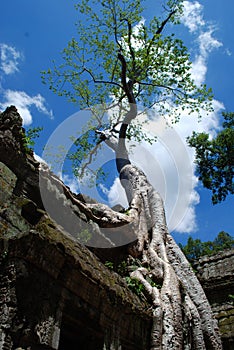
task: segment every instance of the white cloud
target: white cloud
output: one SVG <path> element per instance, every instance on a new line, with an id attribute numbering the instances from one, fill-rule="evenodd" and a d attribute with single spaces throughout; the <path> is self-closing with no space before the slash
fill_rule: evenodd
<path id="1" fill-rule="evenodd" d="M 188 1 L 184 1 L 183 4 L 184 8 L 183 13 L 181 20 L 184 25 L 188 27 L 190 32 L 194 32 L 198 30 L 200 27 L 204 26 L 205 22 L 203 18 L 203 7 L 198 1 L 192 2 Z"/>
<path id="2" fill-rule="evenodd" d="M 97 185 L 104 195 L 108 195 L 109 191 L 108 188 L 103 184 L 101 183 Z"/>
<path id="3" fill-rule="evenodd" d="M 215 29 L 213 26 L 208 26 L 210 27 L 206 30 L 208 31 L 202 32 L 199 36 L 198 41 L 199 43 L 200 53 L 204 58 L 208 56 L 208 54 L 212 52 L 213 50 L 222 46 L 223 44 L 211 35 L 214 33 Z"/>
<path id="4" fill-rule="evenodd" d="M 120 182 L 120 178 L 116 178 L 108 194 L 108 200 L 110 204 L 111 208 L 112 207 L 115 205 L 120 204 L 125 208 L 129 207 L 128 206 L 128 203 L 125 192 Z"/>
<path id="5" fill-rule="evenodd" d="M 191 72 L 191 76 L 197 86 L 199 86 L 203 84 L 205 80 L 207 71 L 207 66 L 205 58 L 201 55 L 197 55 L 192 65 Z"/>
<path id="6" fill-rule="evenodd" d="M 191 194 L 191 198 L 189 206 L 188 206 L 186 211 L 182 214 L 184 214 L 181 221 L 175 226 L 175 230 L 178 232 L 183 233 L 189 233 L 193 232 L 197 230 L 196 215 L 195 206 L 199 203 L 200 199 L 198 194 L 194 189 Z"/>
<path id="7" fill-rule="evenodd" d="M 161 195 L 164 200 L 168 225 L 170 231 L 176 230 L 177 232 L 186 233 L 195 231 L 197 227 L 196 218 L 196 206 L 199 202 L 199 196 L 196 189 L 199 180 L 195 177 L 194 150 L 187 145 L 186 139 L 193 131 L 202 132 L 206 132 L 213 136 L 219 127 L 219 115 L 223 108 L 223 104 L 214 100 L 213 105 L 214 111 L 208 115 L 204 110 L 202 120 L 198 120 L 197 114 L 188 115 L 188 111 L 181 111 L 181 120 L 171 128 L 167 126 L 165 121 L 161 120 L 151 120 L 145 129 L 145 131 L 158 136 L 158 142 L 151 146 L 147 144 L 142 143 L 134 148 L 131 157 L 131 161 L 144 171 L 150 182 Z M 114 182 L 109 192 L 108 197 L 111 206 L 119 204 L 126 208 L 128 205 L 125 193 L 118 178 Z"/>
<path id="8" fill-rule="evenodd" d="M 0 43 L 0 67 L 3 72 L 3 73 L 7 75 L 12 74 L 18 71 L 18 67 L 19 63 L 23 58 L 23 55 L 15 48 L 6 44 L 2 43 Z"/>
<path id="9" fill-rule="evenodd" d="M 222 46 L 223 44 L 213 36 L 216 29 L 214 25 L 206 22 L 203 15 L 203 6 L 197 1 L 193 2 L 189 1 L 184 1 L 184 8 L 183 15 L 181 21 L 188 30 L 195 35 L 197 35 L 198 51 L 195 56 L 195 59 L 192 65 L 192 77 L 197 85 L 199 86 L 205 82 L 206 75 L 207 71 L 207 60 L 209 55 L 213 50 L 218 48 Z"/>
<path id="10" fill-rule="evenodd" d="M 75 176 L 71 176 L 66 174 L 61 174 L 62 173 L 58 174 L 58 175 L 62 181 L 63 181 L 65 185 L 69 187 L 71 191 L 75 193 L 79 193 L 80 191 L 79 184 Z"/>
<path id="11" fill-rule="evenodd" d="M 186 139 L 193 131 L 200 132 L 207 132 L 212 138 L 219 128 L 219 116 L 224 107 L 219 101 L 213 100 L 213 105 L 214 111 L 208 115 L 206 111 L 200 111 L 203 116 L 200 121 L 196 113 L 188 116 L 188 111 L 181 110 L 181 118 L 179 123 L 174 125 L 173 128 L 168 128 L 162 121 L 151 120 L 145 130 L 158 137 L 158 142 L 154 145 L 150 146 L 143 143 L 135 148 L 131 157 L 132 162 L 142 169 L 155 189 L 159 191 L 164 200 L 168 225 L 170 231 L 176 230 L 177 232 L 186 233 L 192 232 L 197 229 L 196 216 L 196 206 L 200 200 L 199 195 L 196 190 L 198 180 L 195 175 L 195 169 L 194 160 L 195 154 L 194 150 L 187 145 Z M 197 1 L 184 1 L 184 14 L 182 18 L 182 22 L 194 36 L 194 40 L 198 43 L 193 50 L 197 49 L 191 71 L 192 77 L 198 86 L 205 83 L 208 66 L 208 59 L 211 52 L 216 49 L 222 46 L 222 43 L 214 37 L 215 27 L 204 20 L 203 11 L 203 6 Z M 109 201 L 111 205 L 120 204 L 127 208 L 126 196 L 118 178 L 113 184 L 109 192 Z"/>
<path id="12" fill-rule="evenodd" d="M 198 180 L 195 176 L 195 167 L 194 160 L 195 154 L 194 149 L 189 147 L 187 144 L 186 139 L 193 131 L 200 132 L 206 132 L 212 137 L 214 136 L 219 128 L 220 113 L 224 108 L 223 104 L 215 100 L 213 102 L 213 107 L 214 111 L 208 115 L 204 110 L 202 119 L 199 121 L 196 114 L 188 116 L 184 110 L 181 114 L 181 119 L 179 123 L 173 126 L 176 132 L 181 139 L 183 143 L 189 158 L 190 166 L 188 163 L 186 169 L 186 158 L 183 156 L 184 152 L 176 159 L 178 170 L 178 177 L 184 177 L 184 180 L 180 182 L 183 187 L 181 191 L 177 190 L 177 201 L 174 213 L 168 210 L 168 206 L 166 206 L 167 216 L 170 221 L 169 222 L 170 229 L 179 232 L 190 232 L 195 231 L 197 226 L 196 221 L 196 214 L 195 210 L 196 206 L 199 202 L 199 196 L 196 190 Z M 175 183 L 175 178 L 172 178 L 170 181 L 174 182 L 174 199 L 171 200 L 175 200 L 175 192 L 176 188 Z M 176 141 L 173 147 L 177 147 Z"/>
<path id="13" fill-rule="evenodd" d="M 38 94 L 34 96 L 29 96 L 26 92 L 22 91 L 16 91 L 8 89 L 3 91 L 3 100 L 5 101 L 0 103 L 0 108 L 3 109 L 11 105 L 13 105 L 17 107 L 19 113 L 23 119 L 23 124 L 26 125 L 30 125 L 32 122 L 32 115 L 30 109 L 34 106 L 40 112 L 52 118 L 53 118 L 53 115 L 52 111 L 47 109 L 45 99 L 39 94 Z"/>
<path id="14" fill-rule="evenodd" d="M 231 55 L 232 57 L 232 51 L 230 49 L 226 48 L 225 51 L 226 55 L 230 57 Z"/>
<path id="15" fill-rule="evenodd" d="M 0 109 L 4 109 L 9 106 L 13 104 L 17 108 L 19 113 L 23 119 L 23 125 L 29 125 L 32 123 L 32 119 L 31 108 L 34 107 L 41 113 L 53 118 L 53 114 L 51 110 L 48 110 L 44 97 L 39 94 L 32 96 L 23 91 L 19 91 L 8 89 L 4 89 L 0 81 L 0 92 L 1 94 Z M 3 76 L 7 76 L 13 74 L 19 71 L 19 64 L 23 59 L 22 53 L 18 51 L 15 47 L 8 45 L 4 43 L 0 43 L 0 80 Z"/>

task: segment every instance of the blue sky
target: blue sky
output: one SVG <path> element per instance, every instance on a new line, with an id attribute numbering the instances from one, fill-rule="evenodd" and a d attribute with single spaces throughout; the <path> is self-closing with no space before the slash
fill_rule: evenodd
<path id="1" fill-rule="evenodd" d="M 174 129 L 170 135 L 161 135 L 160 145 L 151 149 L 144 145 L 136 152 L 145 160 L 144 154 L 152 158 L 151 166 L 140 164 L 144 169 L 154 184 L 161 191 L 165 201 L 169 225 L 177 241 L 185 242 L 189 234 L 204 240 L 213 239 L 222 230 L 234 235 L 233 228 L 233 208 L 234 200 L 230 197 L 223 203 L 215 206 L 211 205 L 211 193 L 203 188 L 193 176 L 194 170 L 192 163 L 193 154 L 191 150 L 183 149 L 184 155 L 187 151 L 190 162 L 189 169 L 192 179 L 189 184 L 184 182 L 184 160 L 173 151 L 174 144 L 168 145 L 168 140 L 172 138 L 180 143 L 193 130 L 206 131 L 213 135 L 218 128 L 222 110 L 234 111 L 234 102 L 233 98 L 234 86 L 234 56 L 233 21 L 234 3 L 230 0 L 217 1 L 200 0 L 196 1 L 185 1 L 185 11 L 181 26 L 176 31 L 184 40 L 190 52 L 193 63 L 193 74 L 195 81 L 205 83 L 213 89 L 214 95 L 214 113 L 197 124 L 196 116 L 189 119 L 182 115 L 180 124 Z M 1 21 L 0 26 L 0 111 L 10 104 L 15 104 L 22 115 L 26 127 L 43 126 L 43 130 L 35 148 L 36 154 L 41 155 L 43 148 L 51 134 L 62 121 L 79 111 L 77 107 L 69 103 L 63 98 L 56 96 L 41 83 L 40 71 L 50 68 L 52 59 L 59 60 L 60 53 L 67 43 L 76 32 L 75 24 L 78 14 L 73 7 L 76 1 L 58 0 L 22 1 L 9 0 L 0 2 Z M 118 179 L 112 186 L 102 188 L 113 205 L 117 197 L 120 202 L 124 200 L 119 188 Z M 154 0 L 147 0 L 144 15 L 146 21 L 155 11 Z M 75 180 L 67 176 L 64 180 L 75 189 Z M 159 158 L 165 153 L 169 154 L 168 162 Z M 155 179 L 155 171 L 156 167 L 162 178 Z M 153 123 L 150 127 L 152 131 L 157 125 Z M 134 160 L 138 165 L 138 160 L 135 153 Z M 173 162 L 177 164 L 173 171 Z"/>

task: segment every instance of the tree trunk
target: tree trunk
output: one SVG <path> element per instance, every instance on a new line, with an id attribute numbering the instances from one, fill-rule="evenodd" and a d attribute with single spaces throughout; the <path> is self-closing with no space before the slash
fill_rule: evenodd
<path id="1" fill-rule="evenodd" d="M 138 115 L 135 103 L 130 103 L 130 108 L 121 125 L 118 142 L 108 137 L 106 143 L 116 152 L 116 163 L 121 183 L 125 190 L 129 204 L 128 217 L 135 222 L 135 233 L 137 237 L 136 244 L 129 248 L 129 255 L 141 260 L 141 266 L 131 273 L 131 277 L 137 279 L 143 284 L 152 304 L 154 318 L 151 337 L 151 350 L 183 349 L 187 350 L 191 349 L 195 350 L 208 349 L 217 350 L 222 348 L 217 322 L 213 317 L 210 305 L 200 284 L 188 261 L 173 239 L 168 230 L 166 222 L 163 202 L 159 194 L 152 186 L 143 172 L 131 164 L 125 142 L 127 129 L 132 120 Z M 113 213 L 113 219 L 117 215 Z"/>
<path id="2" fill-rule="evenodd" d="M 66 203 L 70 203 L 71 210 L 82 219 L 80 212 L 89 221 L 95 222 L 101 227 L 118 227 L 127 225 L 128 230 L 132 228 L 137 238 L 135 245 L 129 248 L 129 255 L 141 259 L 141 266 L 131 273 L 131 276 L 137 279 L 143 284 L 152 304 L 152 308 L 154 317 L 151 338 L 151 350 L 166 350 L 170 349 L 197 350 L 210 349 L 215 350 L 222 349 L 221 341 L 219 337 L 217 323 L 212 314 L 211 309 L 203 290 L 192 269 L 185 257 L 168 232 L 162 200 L 159 195 L 149 183 L 144 173 L 131 164 L 126 153 L 123 162 L 119 163 L 120 179 L 125 190 L 130 204 L 128 215 L 115 212 L 105 205 L 84 203 L 65 186 L 60 179 L 51 173 L 46 166 L 44 167 L 34 160 L 31 153 L 26 154 L 24 134 L 22 130 L 21 119 L 15 108 L 11 107 L 0 115 L 0 149 L 1 159 L 17 176 L 18 180 L 14 191 L 23 194 L 37 204 L 39 208 L 44 209 L 44 203 L 38 188 L 39 175 L 42 179 L 45 190 L 50 185 L 51 191 L 56 191 L 56 196 L 63 202 L 63 198 L 67 199 Z M 51 214 L 50 210 L 51 204 L 47 212 Z M 111 140 L 107 140 L 112 147 Z M 63 212 L 66 207 L 62 205 Z M 115 144 L 116 154 L 118 149 Z M 66 221 L 60 224 L 65 225 Z"/>
<path id="3" fill-rule="evenodd" d="M 125 189 L 129 201 L 137 205 L 138 215 L 137 232 L 136 232 L 138 239 L 136 245 L 131 249 L 130 254 L 134 257 L 140 258 L 143 265 L 131 273 L 131 277 L 138 279 L 144 286 L 152 301 L 154 318 L 151 340 L 151 350 L 186 349 L 222 349 L 221 341 L 219 337 L 217 323 L 213 317 L 211 309 L 203 290 L 190 265 L 185 257 L 169 233 L 167 227 L 166 223 L 163 203 L 161 197 L 149 183 L 143 172 L 133 165 L 129 164 L 123 167 L 120 172 L 120 180 Z"/>

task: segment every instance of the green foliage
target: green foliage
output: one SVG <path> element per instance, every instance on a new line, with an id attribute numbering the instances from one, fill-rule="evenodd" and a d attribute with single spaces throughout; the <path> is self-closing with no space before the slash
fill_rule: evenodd
<path id="1" fill-rule="evenodd" d="M 227 233 L 223 231 L 221 231 L 216 238 L 212 241 L 203 242 L 202 243 L 200 239 L 194 239 L 191 237 L 189 237 L 186 245 L 184 246 L 180 244 L 179 245 L 182 250 L 189 261 L 192 262 L 202 256 L 208 255 L 212 255 L 225 250 L 229 249 L 234 248 L 234 239 Z"/>
<path id="2" fill-rule="evenodd" d="M 230 294 L 228 296 L 234 306 L 234 295 Z"/>
<path id="3" fill-rule="evenodd" d="M 39 133 L 43 130 L 43 127 L 35 127 L 33 128 L 29 128 L 29 129 L 25 131 L 24 142 L 24 146 L 26 150 L 27 151 L 32 151 L 35 145 L 35 139 L 39 137 Z"/>
<path id="4" fill-rule="evenodd" d="M 183 0 L 160 0 L 163 9 L 162 14 L 147 21 L 143 20 L 143 1 L 139 0 L 134 1 L 134 11 L 132 2 L 128 0 L 109 0 L 105 1 L 89 0 L 82 0 L 75 6 L 80 15 L 77 24 L 77 38 L 72 38 L 62 53 L 62 63 L 58 65 L 53 61 L 53 68 L 42 72 L 42 79 L 44 83 L 48 83 L 51 90 L 83 108 L 88 108 L 92 110 L 92 122 L 88 123 L 86 131 L 91 128 L 100 130 L 107 129 L 116 132 L 128 110 L 129 96 L 126 90 L 130 89 L 140 113 L 155 105 L 155 114 L 162 116 L 169 114 L 174 122 L 179 120 L 181 110 L 187 109 L 189 113 L 196 112 L 200 113 L 200 107 L 209 111 L 211 107 L 210 101 L 212 97 L 211 90 L 204 85 L 197 87 L 191 77 L 191 64 L 188 52 L 182 41 L 173 34 L 170 24 L 178 24 L 183 5 Z M 100 148 L 101 141 L 93 134 L 91 138 L 84 133 L 83 137 L 78 139 L 79 143 L 77 152 L 70 156 L 75 164 L 73 169 L 78 169 L 80 164 L 84 159 L 84 165 L 78 175 L 85 176 L 85 170 L 95 158 Z M 131 140 L 152 142 L 156 141 L 143 132 L 144 123 L 138 118 L 128 129 L 126 137 Z M 94 110 L 92 106 L 101 106 L 108 112 L 112 106 L 118 106 L 117 112 L 112 109 L 108 116 L 101 110 Z M 168 31 L 164 30 L 167 25 Z"/>
<path id="5" fill-rule="evenodd" d="M 162 287 L 162 285 L 153 281 L 152 278 L 151 279 L 148 275 L 146 278 L 146 281 L 153 287 L 157 287 L 155 288 L 161 289 Z"/>
<path id="6" fill-rule="evenodd" d="M 116 267 L 113 262 L 109 261 L 107 261 L 103 264 L 110 269 L 116 272 L 121 276 L 123 277 L 127 284 L 130 289 L 141 298 L 145 300 L 146 296 L 145 295 L 145 290 L 146 292 L 144 285 L 136 278 L 130 276 L 129 274 L 133 271 L 142 266 L 141 261 L 138 259 L 133 259 L 129 262 L 124 260 L 120 262 Z M 151 275 L 146 275 L 146 281 L 153 287 L 157 287 L 155 288 L 161 289 L 162 285 L 160 283 L 156 283 L 150 276 Z"/>
<path id="7" fill-rule="evenodd" d="M 107 267 L 113 270 L 123 277 L 129 276 L 129 272 L 133 271 L 140 266 L 141 266 L 141 262 L 137 259 L 134 259 L 134 263 L 129 263 L 125 260 L 122 261 L 116 265 L 112 262 L 111 261 L 107 261 L 104 263 L 106 267 Z"/>
<path id="8" fill-rule="evenodd" d="M 130 289 L 136 294 L 140 297 L 143 297 L 144 295 L 145 288 L 144 286 L 138 279 L 128 276 L 124 278 L 129 288 Z"/>
<path id="9" fill-rule="evenodd" d="M 148 23 L 142 20 L 143 7 L 141 5 L 142 1 L 134 1 L 134 12 L 132 8 L 132 2 L 125 0 L 110 0 L 101 2 L 94 0 L 85 0 L 76 5 L 76 9 L 80 12 L 81 19 L 77 22 L 77 39 L 73 38 L 62 53 L 63 63 L 57 67 L 43 72 L 43 82 L 49 82 L 50 89 L 60 95 L 64 95 L 72 102 L 77 102 L 83 107 L 91 106 L 110 102 L 113 97 L 115 101 L 124 98 L 124 93 L 121 84 L 121 67 L 118 57 L 119 52 L 123 55 L 127 64 L 127 77 L 133 82 L 136 101 L 148 107 L 157 102 L 161 113 L 166 113 L 171 110 L 167 103 L 160 104 L 160 100 L 173 102 L 179 108 L 187 105 L 190 110 L 199 110 L 200 104 L 204 102 L 210 93 L 205 86 L 197 88 L 191 78 L 191 64 L 187 50 L 182 41 L 171 34 L 163 35 L 163 23 L 166 18 L 155 17 Z M 182 0 L 168 2 L 168 13 L 172 14 L 167 22 L 175 24 L 181 10 Z"/>
<path id="10" fill-rule="evenodd" d="M 133 271 L 137 268 L 139 267 L 139 263 L 137 259 L 136 260 L 136 265 L 129 265 L 127 261 L 123 260 L 119 264 L 115 266 L 115 264 L 111 261 L 107 261 L 103 264 L 111 270 L 116 272 L 121 276 L 123 277 L 127 284 L 129 289 L 141 298 L 143 298 L 145 289 L 144 285 L 136 278 L 129 276 L 129 272 L 132 270 Z"/>
<path id="11" fill-rule="evenodd" d="M 81 179 L 85 176 L 89 176 L 89 181 L 91 185 L 95 179 L 97 174 L 93 174 L 88 171 L 88 166 L 93 160 L 96 156 L 99 149 L 100 152 L 100 140 L 98 136 L 95 132 L 95 127 L 92 126 L 78 138 L 73 140 L 73 147 L 69 152 L 67 157 L 72 163 L 72 168 L 74 175 Z M 101 176 L 100 170 L 98 176 Z"/>
<path id="12" fill-rule="evenodd" d="M 112 270 L 114 269 L 114 263 L 110 261 L 106 261 L 104 264 L 106 267 Z"/>
<path id="13" fill-rule="evenodd" d="M 83 244 L 87 244 L 92 237 L 92 235 L 90 231 L 88 230 L 90 229 L 85 228 L 81 230 L 80 231 L 77 236 L 78 241 Z"/>
<path id="14" fill-rule="evenodd" d="M 44 148 L 44 157 L 45 157 L 48 164 L 50 164 L 52 172 L 57 173 L 57 174 L 61 172 L 61 168 L 62 169 L 62 173 L 65 173 L 66 171 L 64 168 L 64 159 L 66 158 L 67 150 L 65 146 L 61 144 L 56 146 L 46 145 Z"/>
<path id="15" fill-rule="evenodd" d="M 216 252 L 233 248 L 234 246 L 234 240 L 232 236 L 231 236 L 227 233 L 223 231 L 221 231 L 215 239 L 213 245 L 214 245 L 214 249 Z"/>
<path id="16" fill-rule="evenodd" d="M 119 265 L 118 263 L 117 270 L 117 271 L 121 276 L 125 276 L 129 274 L 129 269 L 128 269 L 129 267 L 127 262 L 126 261 L 122 261 Z"/>
<path id="17" fill-rule="evenodd" d="M 214 139 L 209 139 L 209 135 L 205 133 L 193 133 L 192 137 L 188 138 L 188 142 L 190 146 L 195 148 L 196 152 L 196 158 L 197 170 L 199 178 L 202 182 L 204 187 L 212 191 L 212 201 L 214 205 L 225 200 L 228 194 L 234 194 L 234 184 L 233 180 L 234 176 L 234 113 L 223 113 L 224 120 L 223 124 L 223 128 Z"/>
<path id="18" fill-rule="evenodd" d="M 196 259 L 201 256 L 203 251 L 201 239 L 195 239 L 195 240 L 191 237 L 189 237 L 186 245 L 184 246 L 183 247 L 180 243 L 179 245 L 182 250 L 189 261 L 192 261 Z"/>

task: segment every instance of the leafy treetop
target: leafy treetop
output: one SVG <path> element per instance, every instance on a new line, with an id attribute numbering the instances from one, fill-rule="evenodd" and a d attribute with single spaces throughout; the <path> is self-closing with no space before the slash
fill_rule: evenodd
<path id="1" fill-rule="evenodd" d="M 108 0 L 104 1 L 90 0 L 82 0 L 75 6 L 81 17 L 77 24 L 77 38 L 72 38 L 62 53 L 63 63 L 57 66 L 55 62 L 53 68 L 43 72 L 43 81 L 49 83 L 49 88 L 59 95 L 67 97 L 69 101 L 76 103 L 82 108 L 92 108 L 93 116 L 85 131 L 92 129 L 100 130 L 107 129 L 113 135 L 125 138 L 148 139 L 142 131 L 142 124 L 136 120 L 138 112 L 154 106 L 157 114 L 161 116 L 169 113 L 173 121 L 178 121 L 182 110 L 186 108 L 190 113 L 195 111 L 200 113 L 201 107 L 210 110 L 211 90 L 204 85 L 197 87 L 191 76 L 191 64 L 188 52 L 182 41 L 173 34 L 165 31 L 166 25 L 170 30 L 174 24 L 178 24 L 183 10 L 183 0 L 169 0 L 161 3 L 163 10 L 162 15 L 147 21 L 143 18 L 143 11 L 142 0 L 134 0 L 134 11 L 130 0 Z M 90 143 L 87 149 L 80 147 L 79 159 L 93 160 L 90 156 L 90 148 L 94 148 L 91 156 L 95 156 L 100 145 L 100 138 L 91 138 L 86 133 L 84 144 Z M 105 109 L 118 105 L 118 112 L 110 113 L 106 121 Z M 102 109 L 93 107 L 102 104 Z M 128 113 L 130 105 L 135 107 L 130 108 L 132 115 Z"/>
<path id="2" fill-rule="evenodd" d="M 202 256 L 209 255 L 213 255 L 221 251 L 234 248 L 234 240 L 232 236 L 227 233 L 223 231 L 221 231 L 213 241 L 201 242 L 201 240 L 199 239 L 194 239 L 191 237 L 189 237 L 186 245 L 179 244 L 180 247 L 189 261 L 192 262 Z"/>
<path id="3" fill-rule="evenodd" d="M 224 116 L 223 129 L 212 139 L 210 139 L 208 134 L 204 133 L 193 133 L 192 137 L 188 138 L 188 142 L 190 146 L 195 148 L 196 152 L 196 158 L 197 170 L 199 178 L 202 182 L 205 188 L 212 190 L 212 201 L 214 205 L 226 199 L 228 194 L 234 194 L 234 184 L 233 180 L 234 176 L 234 113 L 223 112 L 223 118 Z"/>

